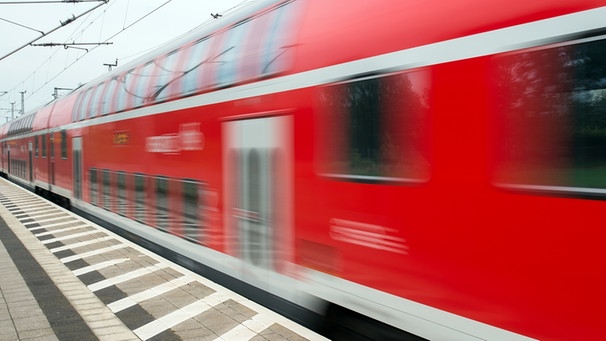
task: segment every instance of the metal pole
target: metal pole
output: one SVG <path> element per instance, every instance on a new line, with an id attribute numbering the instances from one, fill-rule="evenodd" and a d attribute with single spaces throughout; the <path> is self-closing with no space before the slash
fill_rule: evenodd
<path id="1" fill-rule="evenodd" d="M 24 115 L 25 111 L 24 99 L 24 95 L 26 92 L 26 90 L 25 90 L 21 92 L 20 91 L 21 97 L 21 115 Z"/>
<path id="2" fill-rule="evenodd" d="M 70 90 L 68 91 L 75 90 L 71 88 L 59 87 L 55 87 L 54 90 L 53 96 L 55 100 L 59 97 L 58 91 L 61 90 Z"/>

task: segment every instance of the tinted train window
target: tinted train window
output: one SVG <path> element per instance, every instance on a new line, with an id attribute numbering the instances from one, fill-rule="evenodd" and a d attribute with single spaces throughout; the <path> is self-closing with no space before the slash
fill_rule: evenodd
<path id="1" fill-rule="evenodd" d="M 253 21 L 249 19 L 235 25 L 235 26 L 222 34 L 222 44 L 212 61 L 217 64 L 216 84 L 219 86 L 227 86 L 235 82 L 239 77 L 239 71 L 237 68 L 237 62 L 243 58 L 242 53 L 243 44 L 246 33 L 250 32 Z"/>
<path id="2" fill-rule="evenodd" d="M 261 73 L 265 75 L 277 73 L 283 71 L 288 67 L 292 60 L 292 34 L 293 30 L 283 28 L 296 25 L 295 16 L 298 11 L 296 7 L 300 2 L 293 1 L 286 2 L 271 12 L 271 21 L 268 28 L 268 32 L 265 36 L 266 40 L 264 40 L 258 51 L 262 54 Z"/>
<path id="3" fill-rule="evenodd" d="M 102 172 L 103 190 L 103 207 L 108 210 L 111 210 L 111 200 L 112 202 L 111 193 L 111 174 L 109 170 L 103 170 Z"/>
<path id="4" fill-rule="evenodd" d="M 93 90 L 93 88 L 89 88 L 84 94 L 80 103 L 79 110 L 79 114 L 78 119 L 81 120 L 86 119 L 87 111 L 88 106 L 90 102 Z"/>
<path id="5" fill-rule="evenodd" d="M 129 95 L 126 89 L 127 85 L 126 82 L 127 76 L 123 75 L 122 77 L 118 78 L 117 82 L 116 89 L 114 96 L 114 103 L 113 112 L 119 112 L 124 110 L 128 108 L 128 101 Z"/>
<path id="6" fill-rule="evenodd" d="M 147 98 L 151 95 L 152 90 L 149 90 L 150 83 L 150 79 L 153 79 L 156 66 L 152 61 L 143 66 L 131 70 L 124 75 L 124 88 L 126 99 L 125 97 L 126 102 L 124 108 L 128 109 L 142 106 Z"/>
<path id="7" fill-rule="evenodd" d="M 165 57 L 158 58 L 159 73 L 155 82 L 155 92 L 151 99 L 155 101 L 162 101 L 209 88 L 230 86 L 249 79 L 272 75 L 286 70 L 292 62 L 293 30 L 287 29 L 295 25 L 295 16 L 298 12 L 296 7 L 297 1 L 287 1 L 257 16 L 245 19 L 222 32 L 211 35 L 173 52 Z"/>
<path id="8" fill-rule="evenodd" d="M 49 157 L 54 158 L 55 156 L 55 142 L 54 133 L 50 133 L 52 134 L 49 134 Z"/>
<path id="9" fill-rule="evenodd" d="M 119 85 L 118 77 L 114 77 L 106 84 L 106 88 L 104 91 L 101 105 L 100 106 L 100 115 L 109 114 L 113 110 L 112 106 L 114 97 L 115 97 L 117 89 Z"/>
<path id="10" fill-rule="evenodd" d="M 136 83 L 136 89 L 134 89 L 133 94 L 135 98 L 135 107 L 143 105 L 150 97 L 153 93 L 153 88 L 150 88 L 151 82 L 155 77 L 156 67 L 155 63 L 151 62 L 143 67 L 137 70 L 138 74 L 136 75 L 138 79 Z"/>
<path id="11" fill-rule="evenodd" d="M 156 224 L 159 228 L 167 230 L 169 226 L 169 192 L 168 179 L 163 177 L 157 177 L 156 180 L 156 219 Z"/>
<path id="12" fill-rule="evenodd" d="M 429 89 L 427 72 L 419 70 L 379 77 L 367 77 L 323 87 L 317 95 L 318 133 L 317 144 L 318 168 L 322 174 L 340 177 L 353 180 L 368 180 L 395 179 L 415 181 L 425 180 L 429 177 L 428 120 L 428 103 Z"/>
<path id="13" fill-rule="evenodd" d="M 200 40 L 187 49 L 187 59 L 183 67 L 182 86 L 182 91 L 185 93 L 190 93 L 210 86 L 210 76 L 216 67 L 217 61 L 213 60 L 209 54 L 212 53 L 212 48 L 217 36 L 215 35 Z"/>
<path id="14" fill-rule="evenodd" d="M 95 87 L 93 92 L 92 92 L 90 100 L 88 104 L 87 113 L 87 118 L 91 118 L 97 116 L 98 112 L 100 97 L 103 91 L 104 85 L 102 84 Z"/>
<path id="15" fill-rule="evenodd" d="M 571 187 L 575 189 L 590 188 L 606 189 L 606 100 L 606 40 L 602 37 L 530 50 L 495 58 L 494 95 L 493 100 L 495 113 L 493 150 L 495 158 L 495 179 L 497 183 L 514 184 L 549 187 Z"/>
<path id="16" fill-rule="evenodd" d="M 196 242 L 200 242 L 202 232 L 202 228 L 199 224 L 199 206 L 202 200 L 199 196 L 199 184 L 194 181 L 184 181 L 182 190 L 183 198 L 183 233 L 186 238 Z"/>
<path id="17" fill-rule="evenodd" d="M 67 136 L 66 130 L 62 130 L 61 133 L 61 155 L 62 159 L 67 159 Z"/>
<path id="18" fill-rule="evenodd" d="M 47 136 L 46 134 L 42 134 L 41 136 L 42 152 L 42 157 L 45 158 L 46 158 L 47 154 Z"/>
<path id="19" fill-rule="evenodd" d="M 145 198 L 146 200 L 146 194 L 145 187 L 146 179 L 144 175 L 140 174 L 135 174 L 135 198 L 134 215 L 135 219 L 142 222 L 146 220 L 147 213 L 146 215 L 147 208 Z"/>
<path id="20" fill-rule="evenodd" d="M 126 174 L 123 172 L 117 172 L 117 199 L 116 203 L 117 207 L 117 212 L 122 215 L 126 214 L 127 199 L 126 192 Z"/>
<path id="21" fill-rule="evenodd" d="M 90 182 L 90 200 L 93 205 L 98 205 L 98 185 L 97 170 L 95 169 L 90 169 L 90 178 L 89 176 Z"/>
<path id="22" fill-rule="evenodd" d="M 184 71 L 179 69 L 179 62 L 183 53 L 181 49 L 170 53 L 170 54 L 155 61 L 158 64 L 160 72 L 157 76 L 156 79 L 155 91 L 153 95 L 153 100 L 158 101 L 165 100 L 175 95 L 177 91 L 174 86 L 171 87 L 175 79 L 182 75 Z"/>

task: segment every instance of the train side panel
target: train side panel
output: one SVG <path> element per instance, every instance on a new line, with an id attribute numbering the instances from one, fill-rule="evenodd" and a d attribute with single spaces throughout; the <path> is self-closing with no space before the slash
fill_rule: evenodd
<path id="1" fill-rule="evenodd" d="M 604 24 L 606 2 L 595 0 L 479 3 L 471 0 L 442 3 L 387 1 L 379 3 L 301 1 L 269 2 L 264 10 L 162 52 L 98 80 L 37 112 L 30 135 L 3 138 L 3 167 L 9 167 L 8 159 L 27 160 L 28 143 L 34 143 L 34 185 L 70 199 L 76 208 L 167 249 L 181 258 L 225 275 L 275 301 L 315 309 L 310 294 L 348 312 L 336 321 L 355 331 L 371 318 L 382 323 L 375 337 L 393 326 L 427 339 L 496 340 L 601 340 L 606 334 L 599 311 L 606 302 L 602 289 L 606 282 L 601 215 L 605 207 L 604 116 L 606 78 Z M 200 50 L 226 58 L 220 63 L 199 63 Z M 259 33 L 259 40 L 250 41 L 250 32 Z"/>

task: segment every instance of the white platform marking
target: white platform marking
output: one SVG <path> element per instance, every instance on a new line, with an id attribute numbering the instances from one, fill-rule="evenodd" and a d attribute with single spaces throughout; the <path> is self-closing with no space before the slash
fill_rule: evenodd
<path id="1" fill-rule="evenodd" d="M 145 275 L 149 274 L 162 269 L 168 267 L 168 264 L 157 264 L 151 266 L 135 270 L 130 272 L 124 273 L 115 277 L 109 278 L 95 283 L 88 286 L 89 290 L 94 292 L 111 286 L 117 284 Z"/>
<path id="2" fill-rule="evenodd" d="M 60 247 L 50 249 L 50 253 L 55 253 L 84 246 L 95 244 L 99 242 L 110 240 L 114 239 L 114 237 L 108 236 L 104 237 L 81 242 L 76 243 L 62 246 Z"/>
<path id="3" fill-rule="evenodd" d="M 115 265 L 122 263 L 126 261 L 130 260 L 130 258 L 123 258 L 121 259 L 111 260 L 102 262 L 92 265 L 88 266 L 78 269 L 71 271 L 75 274 L 73 275 L 79 276 L 85 274 L 102 269 Z"/>
<path id="4" fill-rule="evenodd" d="M 70 256 L 66 257 L 60 259 L 62 263 L 67 263 L 76 260 L 82 259 L 88 257 L 94 256 L 105 253 L 120 249 L 129 247 L 129 245 L 125 244 L 117 244 L 119 245 L 114 245 L 104 248 L 80 254 Z"/>
<path id="5" fill-rule="evenodd" d="M 189 276 L 185 275 L 144 291 L 124 298 L 109 304 L 107 306 L 112 312 L 116 313 L 126 309 L 137 304 L 146 300 L 163 294 L 187 284 L 196 280 Z"/>
<path id="6" fill-rule="evenodd" d="M 204 312 L 216 305 L 226 301 L 229 297 L 221 293 L 213 293 L 205 298 L 164 316 L 141 327 L 133 331 L 137 336 L 144 340 L 148 339 L 156 335 Z"/>

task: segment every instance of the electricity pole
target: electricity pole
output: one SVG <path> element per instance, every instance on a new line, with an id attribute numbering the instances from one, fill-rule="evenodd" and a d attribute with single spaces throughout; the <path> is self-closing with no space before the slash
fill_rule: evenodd
<path id="1" fill-rule="evenodd" d="M 21 114 L 19 115 L 24 115 L 25 111 L 25 104 L 24 95 L 26 92 L 25 90 L 20 92 L 21 96 Z"/>

